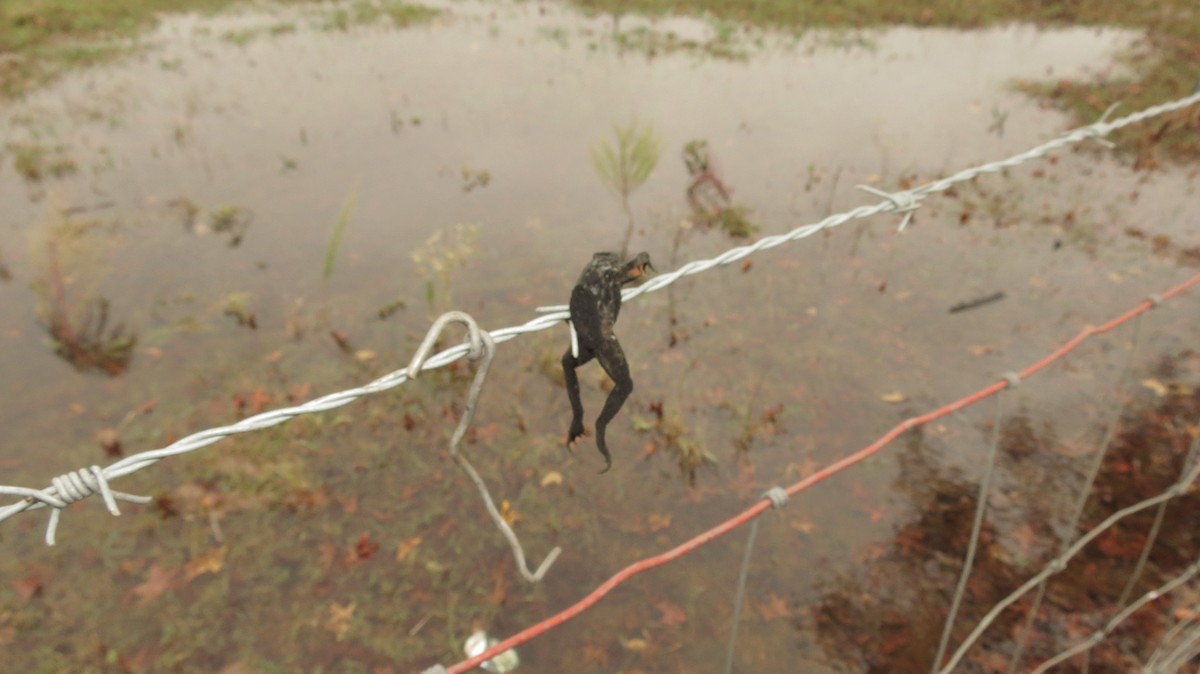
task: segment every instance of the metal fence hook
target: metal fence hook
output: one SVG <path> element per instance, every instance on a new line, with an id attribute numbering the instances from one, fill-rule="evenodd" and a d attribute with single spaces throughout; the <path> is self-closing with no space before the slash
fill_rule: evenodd
<path id="1" fill-rule="evenodd" d="M 528 582 L 539 582 L 562 551 L 556 546 L 547 556 L 535 572 L 529 571 L 522 546 L 511 528 L 497 509 L 486 485 L 465 455 L 459 452 L 459 446 L 474 417 L 477 402 L 494 355 L 495 343 L 489 331 L 481 330 L 471 315 L 458 311 L 451 311 L 440 316 L 431 328 L 408 366 L 407 374 L 410 379 L 415 379 L 426 357 L 447 325 L 452 322 L 462 323 L 467 327 L 470 350 L 467 356 L 474 361 L 483 358 L 478 367 L 470 388 L 465 409 L 450 442 L 450 455 L 476 486 L 493 521 L 511 547 L 520 573 Z"/>

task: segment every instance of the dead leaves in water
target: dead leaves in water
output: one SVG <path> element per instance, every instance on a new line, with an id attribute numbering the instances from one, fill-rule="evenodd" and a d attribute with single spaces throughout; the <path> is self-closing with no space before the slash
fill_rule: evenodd
<path id="1" fill-rule="evenodd" d="M 356 604 L 354 601 L 344 605 L 333 602 L 328 606 L 328 615 L 324 626 L 326 630 L 334 634 L 337 641 L 342 641 L 349 630 L 350 626 L 350 622 L 356 609 Z"/>

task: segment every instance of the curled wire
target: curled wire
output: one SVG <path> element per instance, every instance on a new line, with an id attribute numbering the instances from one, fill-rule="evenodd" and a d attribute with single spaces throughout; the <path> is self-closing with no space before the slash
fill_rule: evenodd
<path id="1" fill-rule="evenodd" d="M 452 311 L 444 314 L 437 319 L 410 362 L 407 371 L 408 379 L 416 379 L 426 358 L 448 324 L 454 322 L 460 323 L 467 327 L 468 359 L 480 362 L 468 393 L 466 407 L 450 442 L 450 455 L 476 486 L 493 521 L 511 546 L 519 573 L 529 582 L 535 583 L 540 581 L 561 552 L 560 546 L 553 548 L 534 573 L 528 569 L 524 550 L 514 532 L 497 509 L 485 483 L 465 456 L 459 450 L 459 446 L 474 416 L 478 399 L 495 353 L 495 342 L 490 333 L 481 329 L 470 315 L 459 311 Z"/>

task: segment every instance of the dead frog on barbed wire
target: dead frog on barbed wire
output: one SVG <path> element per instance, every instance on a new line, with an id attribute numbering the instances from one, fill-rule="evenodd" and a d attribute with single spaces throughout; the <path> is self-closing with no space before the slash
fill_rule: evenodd
<path id="1" fill-rule="evenodd" d="M 614 383 L 595 425 L 597 447 L 607 463 L 602 473 L 611 469 L 612 461 L 605 440 L 606 425 L 614 418 L 634 388 L 625 355 L 613 329 L 621 308 L 621 288 L 645 275 L 647 269 L 653 270 L 648 253 L 643 252 L 627 262 L 622 262 L 616 253 L 600 252 L 595 254 L 580 276 L 572 292 L 569 305 L 572 343 L 561 359 L 573 416 L 567 438 L 567 449 L 572 449 L 575 441 L 585 433 L 579 382 L 575 369 L 595 358 Z"/>

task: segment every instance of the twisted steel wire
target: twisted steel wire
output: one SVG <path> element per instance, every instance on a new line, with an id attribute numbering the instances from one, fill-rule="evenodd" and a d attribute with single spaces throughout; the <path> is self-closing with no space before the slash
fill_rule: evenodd
<path id="1" fill-rule="evenodd" d="M 327 395 L 297 406 L 273 410 L 244 419 L 234 424 L 205 430 L 185 437 L 164 448 L 142 452 L 122 459 L 108 466 L 72 471 L 42 490 L 0 485 L 0 494 L 23 496 L 21 500 L 0 508 L 0 523 L 25 510 L 53 507 L 46 533 L 46 544 L 54 545 L 59 513 L 69 503 L 96 493 L 109 494 L 126 501 L 145 502 L 147 498 L 112 492 L 107 482 L 143 469 L 165 458 L 198 450 L 231 435 L 269 428 L 301 415 L 322 412 L 343 406 L 361 397 L 395 388 L 408 380 L 410 373 L 406 369 L 395 371 L 360 387 Z M 850 221 L 888 212 L 903 213 L 902 229 L 923 198 L 980 175 L 997 172 L 1043 156 L 1055 150 L 1088 140 L 1104 141 L 1104 137 L 1117 130 L 1153 117 L 1185 108 L 1200 102 L 1200 90 L 1188 96 L 1147 108 L 1117 120 L 1107 121 L 1111 108 L 1095 123 L 1078 128 L 1048 142 L 1006 159 L 979 165 L 914 189 L 887 194 L 873 188 L 865 188 L 869 192 L 886 195 L 882 201 L 830 216 L 818 222 L 796 228 L 784 234 L 764 237 L 752 244 L 733 248 L 713 258 L 690 262 L 671 272 L 654 277 L 642 285 L 623 292 L 625 301 L 662 289 L 682 278 L 735 262 L 754 253 L 804 238 Z M 565 305 L 539 309 L 543 314 L 520 325 L 495 330 L 490 333 L 495 343 L 502 343 L 523 334 L 547 329 L 569 318 Z M 425 361 L 422 370 L 442 367 L 467 355 L 470 345 L 462 344 L 442 351 Z M 73 475 L 83 477 L 86 473 L 90 478 L 68 480 L 80 489 L 77 496 L 63 491 L 63 480 Z M 110 513 L 120 515 L 111 499 L 106 497 Z"/>

